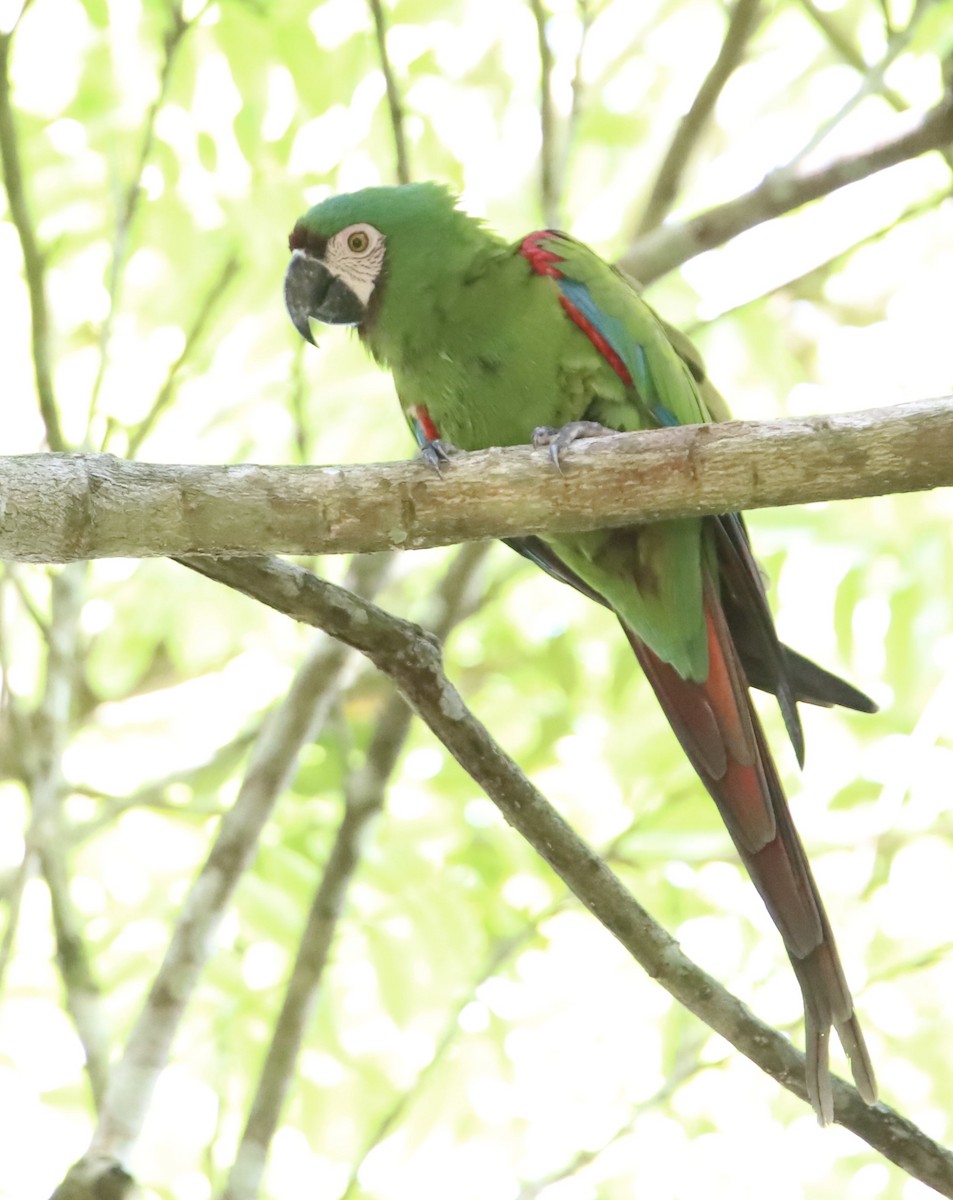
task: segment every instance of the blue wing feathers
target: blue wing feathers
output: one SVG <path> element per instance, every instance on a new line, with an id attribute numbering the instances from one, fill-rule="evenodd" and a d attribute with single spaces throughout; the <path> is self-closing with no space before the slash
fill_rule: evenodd
<path id="1" fill-rule="evenodd" d="M 578 280 L 569 278 L 562 274 L 557 279 L 558 286 L 568 302 L 573 305 L 610 345 L 628 370 L 639 394 L 651 414 L 661 426 L 672 427 L 681 423 L 661 401 L 644 346 L 632 340 L 631 333 L 621 319 L 605 313 L 596 303 L 586 285 Z"/>

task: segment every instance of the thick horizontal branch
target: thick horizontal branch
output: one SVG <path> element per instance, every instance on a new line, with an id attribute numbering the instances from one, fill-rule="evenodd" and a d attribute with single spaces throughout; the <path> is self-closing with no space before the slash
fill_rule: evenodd
<path id="1" fill-rule="evenodd" d="M 128 462 L 106 455 L 40 455 L 0 458 L 0 559 L 56 563 L 91 558 L 276 553 L 311 555 L 425 547 L 479 539 L 587 529 L 677 517 L 953 486 L 953 397 L 840 415 L 765 422 L 731 422 L 615 435 L 575 445 L 564 454 L 562 472 L 554 470 L 546 451 L 521 446 L 457 456 L 440 475 L 418 461 L 356 467 L 182 466 Z"/>

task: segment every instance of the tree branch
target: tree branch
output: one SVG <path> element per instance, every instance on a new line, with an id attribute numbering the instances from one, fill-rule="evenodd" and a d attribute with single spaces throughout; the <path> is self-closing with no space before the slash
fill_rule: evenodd
<path id="1" fill-rule="evenodd" d="M 945 149 L 953 143 L 953 97 L 947 94 L 942 103 L 925 115 L 918 124 L 907 132 L 867 150 L 843 157 L 813 172 L 797 174 L 789 166 L 771 173 L 755 188 L 680 225 L 660 228 L 637 240 L 619 261 L 620 268 L 646 285 L 697 255 L 721 245 L 744 231 L 892 166 L 931 151 Z"/>
<path id="2" fill-rule="evenodd" d="M 670 1072 L 655 1093 L 646 1099 L 633 1104 L 625 1120 L 598 1146 L 578 1150 L 567 1162 L 542 1176 L 523 1183 L 515 1200 L 536 1200 L 549 1189 L 584 1172 L 632 1130 L 639 1116 L 656 1109 L 670 1100 L 685 1082 L 717 1064 L 702 1061 L 701 1056 L 704 1046 L 704 1039 L 695 1037 L 689 1045 L 680 1047 Z"/>
<path id="3" fill-rule="evenodd" d="M 11 103 L 9 65 L 14 30 L 0 36 L 0 157 L 11 218 L 19 239 L 29 297 L 31 318 L 32 354 L 40 413 L 45 427 L 47 443 L 51 450 L 58 451 L 66 448 L 53 387 L 50 320 L 45 281 L 45 264 L 40 250 L 25 188 L 14 116 Z"/>
<path id="4" fill-rule="evenodd" d="M 360 860 L 360 847 L 364 830 L 380 807 L 373 801 L 364 804 L 349 797 L 310 909 L 290 978 L 233 1165 L 222 1193 L 223 1200 L 253 1200 L 258 1195 L 270 1145 L 274 1136 L 309 1020 L 316 1004 L 328 957 L 349 886 Z"/>
<path id="5" fill-rule="evenodd" d="M 868 64 L 862 53 L 842 31 L 836 19 L 816 5 L 813 0 L 799 0 L 800 6 L 838 55 L 862 77 L 862 83 L 859 91 L 849 103 L 848 110 L 852 109 L 863 95 L 876 89 L 896 112 L 905 111 L 909 106 L 903 97 L 885 84 L 883 78 L 886 68 L 907 44 L 919 17 L 922 13 L 923 5 L 915 6 L 910 22 L 900 35 L 890 36 L 886 54 L 877 64 Z M 823 133 L 829 132 L 829 126 L 823 126 Z M 812 146 L 819 144 L 819 140 L 812 139 Z M 836 116 L 842 119 L 843 111 Z"/>
<path id="6" fill-rule="evenodd" d="M 540 925 L 563 907 L 569 894 L 565 893 L 557 902 L 530 919 L 524 928 L 510 937 L 500 937 L 495 940 L 479 971 L 449 1010 L 440 1033 L 436 1036 L 431 1054 L 422 1065 L 410 1086 L 400 1092 L 378 1120 L 356 1159 L 352 1162 L 347 1182 L 337 1200 L 354 1200 L 361 1195 L 360 1175 L 371 1154 L 389 1137 L 424 1090 L 461 1036 L 461 1014 L 477 995 L 479 987 L 494 975 L 538 934 Z"/>
<path id="7" fill-rule="evenodd" d="M 145 117 L 135 167 L 119 201 L 107 281 L 108 309 L 99 331 L 97 372 L 91 389 L 87 418 L 87 439 L 96 411 L 99 397 L 109 364 L 109 353 L 114 324 L 119 305 L 122 281 L 130 246 L 132 229 L 142 197 L 142 177 L 154 146 L 156 118 L 168 95 L 174 65 L 185 36 L 197 17 L 186 21 L 180 4 L 175 4 L 170 15 L 170 23 L 163 39 L 163 56 L 159 74 L 157 93 Z"/>
<path id="8" fill-rule="evenodd" d="M 403 106 L 401 97 L 387 49 L 386 40 L 387 28 L 381 0 L 367 0 L 373 20 L 379 60 L 384 78 L 395 151 L 395 172 L 398 183 L 403 184 L 409 183 L 411 179 L 411 172 L 405 134 Z"/>
<path id="9" fill-rule="evenodd" d="M 540 201 L 545 224 L 551 228 L 560 227 L 559 209 L 562 189 L 557 144 L 557 117 L 552 90 L 552 78 L 554 66 L 553 54 L 548 40 L 546 27 L 549 17 L 541 0 L 528 0 L 536 27 L 540 70 L 539 98 L 540 146 L 539 163 Z"/>
<path id="10" fill-rule="evenodd" d="M 128 456 L 135 456 L 161 416 L 176 398 L 178 381 L 183 370 L 194 354 L 195 348 L 203 336 L 217 307 L 221 303 L 238 274 L 241 266 L 241 260 L 233 251 L 228 256 L 199 304 L 187 331 L 181 352 L 170 365 L 165 378 L 149 410 L 137 424 L 125 429 Z M 111 425 L 104 440 L 105 445 L 115 427 Z"/>
<path id="11" fill-rule="evenodd" d="M 321 641 L 303 663 L 285 699 L 265 723 L 255 745 L 236 802 L 223 818 L 207 859 L 193 883 L 148 996 L 129 1037 L 122 1058 L 113 1070 L 97 1127 L 84 1161 L 124 1161 L 138 1136 L 156 1082 L 169 1057 L 172 1041 L 186 1006 L 212 948 L 212 939 L 237 883 L 251 861 L 260 831 L 285 787 L 301 746 L 312 740 L 326 714 L 347 661 L 344 645 Z M 363 571 L 373 577 L 376 564 L 364 563 Z"/>
<path id="12" fill-rule="evenodd" d="M 681 180 L 694 148 L 707 125 L 717 101 L 730 77 L 741 64 L 749 41 L 757 27 L 761 13 L 761 0 L 736 0 L 717 58 L 702 83 L 689 109 L 679 123 L 659 170 L 645 209 L 636 231 L 638 237 L 659 226 L 670 209 L 678 192 Z"/>
<path id="13" fill-rule="evenodd" d="M 764 422 L 728 422 L 616 435 L 573 447 L 564 455 L 562 472 L 554 470 L 545 452 L 521 446 L 477 452 L 456 458 L 442 476 L 417 461 L 358 467 L 180 466 L 127 462 L 103 455 L 0 457 L 0 558 L 54 563 L 88 558 L 277 553 L 305 555 L 416 548 L 486 538 L 609 527 L 668 518 L 953 486 L 953 398 L 838 415 Z"/>
<path id="14" fill-rule="evenodd" d="M 64 833 L 62 805 L 64 792 L 63 758 L 70 739 L 80 639 L 80 616 L 85 590 L 85 568 L 74 564 L 54 574 L 51 583 L 51 605 L 44 686 L 29 733 L 19 741 L 25 779 L 31 802 L 30 822 L 26 836 L 26 857 L 36 854 L 49 892 L 58 970 L 63 983 L 66 1007 L 82 1047 L 94 1102 L 99 1108 L 106 1087 L 109 1061 L 108 1025 L 81 918 L 72 899 L 68 846 Z"/>
<path id="15" fill-rule="evenodd" d="M 291 564 L 274 559 L 216 559 L 183 559 L 183 564 L 300 621 L 317 626 L 363 654 L 394 681 L 406 699 L 442 743 L 500 809 L 505 819 L 524 837 L 595 916 L 671 995 L 782 1085 L 805 1099 L 804 1058 L 783 1036 L 755 1018 L 735 997 L 688 959 L 676 943 L 625 890 L 620 881 L 552 807 L 470 713 L 442 669 L 439 645 L 432 635 Z M 836 1078 L 833 1082 L 835 1118 L 908 1173 L 953 1198 L 953 1155 L 884 1104 L 868 1107 L 851 1086 Z"/>
<path id="16" fill-rule="evenodd" d="M 381 709 L 363 764 L 349 775 L 345 785 L 344 812 L 312 903 L 283 1001 L 238 1148 L 222 1194 L 223 1200 L 253 1200 L 259 1193 L 266 1162 L 312 1012 L 317 1002 L 330 951 L 351 882 L 359 864 L 365 829 L 384 806 L 388 784 L 411 727 L 413 713 L 399 693 L 390 689 Z M 468 585 L 486 550 L 482 546 L 466 546 L 456 555 L 437 592 L 436 635 L 444 639 L 467 611 Z"/>
<path id="17" fill-rule="evenodd" d="M 885 12 L 888 41 L 886 50 L 877 62 L 868 66 L 861 53 L 841 34 L 832 18 L 816 6 L 812 0 L 800 0 L 801 6 L 814 21 L 835 50 L 861 75 L 859 86 L 846 102 L 814 131 L 806 144 L 787 165 L 792 169 L 816 150 L 819 145 L 836 130 L 868 95 L 879 94 L 898 112 L 906 111 L 911 107 L 904 98 L 885 85 L 885 74 L 894 61 L 904 52 L 913 38 L 921 19 L 932 5 L 934 0 L 914 0 L 913 9 L 904 28 L 897 30 L 891 28 L 888 16 Z M 946 148 L 943 155 L 951 166 L 951 150 Z"/>

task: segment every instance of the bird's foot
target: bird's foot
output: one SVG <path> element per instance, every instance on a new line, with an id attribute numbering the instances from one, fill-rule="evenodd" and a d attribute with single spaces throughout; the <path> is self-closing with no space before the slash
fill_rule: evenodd
<path id="1" fill-rule="evenodd" d="M 439 438 L 422 443 L 418 453 L 418 458 L 434 470 L 438 475 L 442 475 L 442 464 L 450 463 L 452 454 L 460 453 L 459 449 L 450 442 Z"/>
<path id="2" fill-rule="evenodd" d="M 532 445 L 536 448 L 549 447 L 550 457 L 558 470 L 562 471 L 560 459 L 562 453 L 574 442 L 582 438 L 591 438 L 613 434 L 618 431 L 591 420 L 580 420 L 567 423 L 561 427 L 540 426 L 533 430 Z"/>

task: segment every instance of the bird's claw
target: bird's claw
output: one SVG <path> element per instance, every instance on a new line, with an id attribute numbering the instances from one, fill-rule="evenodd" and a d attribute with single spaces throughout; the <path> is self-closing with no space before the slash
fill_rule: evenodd
<path id="1" fill-rule="evenodd" d="M 452 454 L 459 453 L 458 448 L 448 441 L 438 438 L 424 443 L 419 449 L 418 457 L 439 475 L 442 475 L 441 464 L 450 463 Z"/>
<path id="2" fill-rule="evenodd" d="M 580 420 L 567 423 L 560 427 L 540 426 L 533 430 L 532 445 L 538 449 L 548 446 L 551 459 L 556 467 L 561 472 L 561 454 L 577 439 L 602 436 L 618 432 L 592 420 Z"/>

